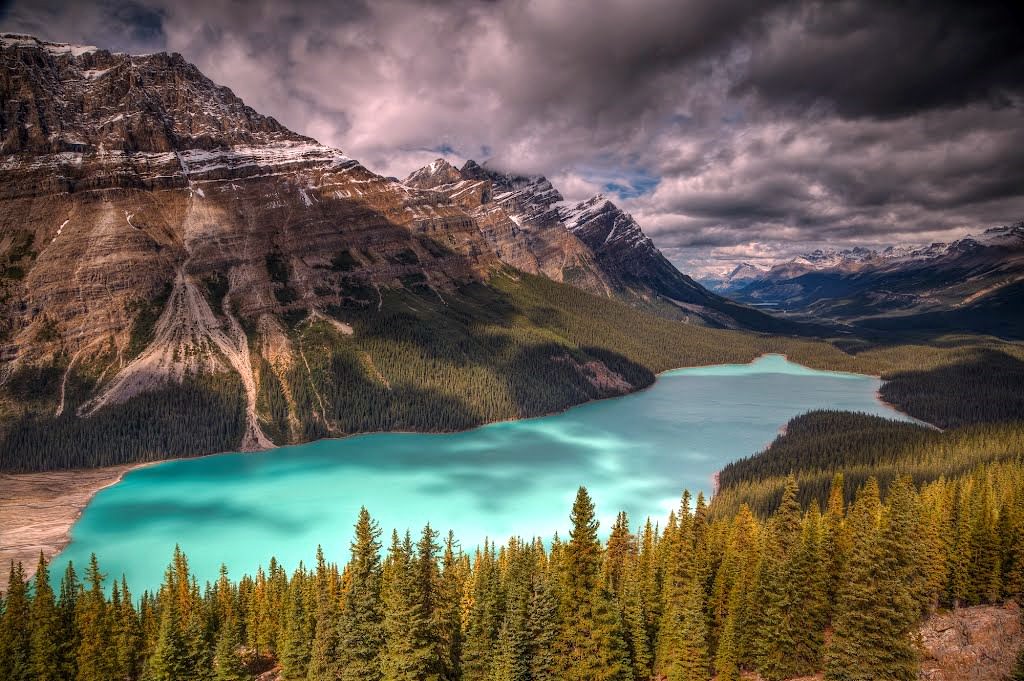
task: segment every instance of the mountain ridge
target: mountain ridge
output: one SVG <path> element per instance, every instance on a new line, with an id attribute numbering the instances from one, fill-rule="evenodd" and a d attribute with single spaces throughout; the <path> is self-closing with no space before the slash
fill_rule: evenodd
<path id="1" fill-rule="evenodd" d="M 773 319 L 693 287 L 714 308 L 684 307 L 624 286 L 621 277 L 563 224 L 558 190 L 543 178 L 509 175 L 467 162 L 455 187 L 425 177 L 454 170 L 440 165 L 416 180 L 422 188 L 379 176 L 349 157 L 254 111 L 176 54 L 134 56 L 8 36 L 0 39 L 0 342 L 0 448 L 13 456 L 102 461 L 101 450 L 124 446 L 136 453 L 119 460 L 266 446 L 370 430 L 465 428 L 488 420 L 546 413 L 575 403 L 642 387 L 653 380 L 649 370 L 611 347 L 611 322 L 627 314 L 615 302 L 624 301 L 673 320 L 713 326 L 772 324 Z M 540 304 L 530 273 L 601 296 L 604 308 L 586 300 L 594 318 L 575 322 L 590 335 L 567 336 L 564 307 Z M 653 317 L 630 317 L 632 324 L 665 331 Z M 549 294 L 582 304 L 571 291 L 555 288 Z M 688 279 L 672 268 L 672 280 Z"/>
<path id="2" fill-rule="evenodd" d="M 1015 338 L 1024 337 L 1024 326 L 1020 322 L 1020 291 L 1024 290 L 1024 221 L 988 229 L 947 243 L 934 243 L 926 246 L 818 251 L 779 265 L 729 291 L 739 301 L 770 306 L 796 314 L 830 319 L 873 331 L 896 330 L 967 330 Z"/>

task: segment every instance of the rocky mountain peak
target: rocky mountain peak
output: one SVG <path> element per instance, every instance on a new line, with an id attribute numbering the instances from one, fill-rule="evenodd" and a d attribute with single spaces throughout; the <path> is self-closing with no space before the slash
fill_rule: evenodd
<path id="1" fill-rule="evenodd" d="M 413 172 L 403 181 L 405 185 L 422 189 L 432 189 L 437 187 L 460 182 L 466 179 L 461 172 L 445 159 L 439 158 L 425 166 Z"/>
<path id="2" fill-rule="evenodd" d="M 0 151 L 46 153 L 107 151 L 164 153 L 185 149 L 211 149 L 278 142 L 314 142 L 288 130 L 271 117 L 260 115 L 237 98 L 230 89 L 215 84 L 179 54 L 160 53 L 135 56 L 82 46 L 46 42 L 31 37 L 6 34 L 0 39 Z"/>
<path id="3" fill-rule="evenodd" d="M 762 276 L 767 270 L 756 265 L 747 262 L 743 262 L 738 265 L 726 276 L 726 280 L 730 282 L 735 282 L 752 279 Z"/>
<path id="4" fill-rule="evenodd" d="M 561 215 L 569 230 L 581 238 L 593 248 L 602 248 L 610 244 L 617 244 L 632 248 L 655 249 L 651 241 L 633 218 L 601 194 L 597 195 L 571 208 L 562 208 Z"/>

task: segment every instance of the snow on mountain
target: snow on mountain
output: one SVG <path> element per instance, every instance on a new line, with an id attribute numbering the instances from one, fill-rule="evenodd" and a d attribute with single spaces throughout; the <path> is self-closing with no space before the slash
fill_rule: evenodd
<path id="1" fill-rule="evenodd" d="M 736 266 L 725 278 L 725 280 L 732 283 L 750 281 L 761 277 L 768 271 L 767 269 L 747 262 L 743 262 Z"/>

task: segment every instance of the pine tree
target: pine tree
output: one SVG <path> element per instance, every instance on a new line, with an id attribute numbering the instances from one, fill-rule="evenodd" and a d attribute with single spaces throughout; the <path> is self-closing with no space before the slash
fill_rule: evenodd
<path id="1" fill-rule="evenodd" d="M 462 678 L 466 681 L 484 681 L 490 678 L 501 621 L 500 591 L 497 566 L 492 546 L 486 538 L 483 549 L 477 551 L 472 570 L 472 580 L 467 586 L 469 604 L 466 618 L 462 665 Z"/>
<path id="2" fill-rule="evenodd" d="M 308 681 L 332 680 L 340 678 L 341 671 L 340 654 L 338 643 L 341 614 L 335 595 L 329 587 L 325 578 L 321 577 L 317 580 L 321 585 L 318 590 L 318 596 L 315 629 L 307 675 Z"/>
<path id="3" fill-rule="evenodd" d="M 569 681 L 592 681 L 628 679 L 631 675 L 627 667 L 628 657 L 620 621 L 611 597 L 600 581 L 601 550 L 597 535 L 598 526 L 594 505 L 586 489 L 582 486 L 578 492 L 572 509 L 570 539 L 564 550 L 560 648 L 562 659 L 562 676 Z"/>
<path id="4" fill-rule="evenodd" d="M 800 506 L 797 497 L 798 489 L 795 479 L 791 476 L 787 479 L 780 505 L 772 519 L 766 539 L 761 580 L 758 589 L 762 610 L 758 625 L 755 656 L 756 667 L 760 674 L 770 681 L 776 681 L 807 672 L 806 663 L 797 657 L 800 636 L 806 614 L 801 611 L 800 585 L 797 581 L 803 576 L 795 574 L 795 563 L 800 544 L 801 522 Z"/>
<path id="5" fill-rule="evenodd" d="M 664 639 L 671 642 L 671 654 L 666 655 L 663 650 L 660 666 L 667 681 L 706 681 L 710 678 L 705 615 L 703 611 L 704 595 L 699 576 L 695 573 L 685 594 L 678 596 L 682 602 L 672 602 L 666 612 Z"/>
<path id="6" fill-rule="evenodd" d="M 834 623 L 834 632 L 826 653 L 826 678 L 830 681 L 866 681 L 883 678 L 895 681 L 910 681 L 918 677 L 918 647 L 912 637 L 920 614 L 921 580 L 917 551 L 919 510 L 912 484 L 902 477 L 890 486 L 888 507 L 880 521 L 876 521 L 877 486 L 872 478 L 858 496 L 849 518 L 853 536 L 853 552 L 845 573 Z"/>
<path id="7" fill-rule="evenodd" d="M 12 562 L 10 567 L 7 593 L 3 601 L 2 618 L 0 618 L 0 669 L 4 670 L 10 681 L 27 681 L 33 677 L 31 610 L 23 568 L 20 563 L 16 564 Z"/>
<path id="8" fill-rule="evenodd" d="M 635 552 L 636 547 L 634 538 L 630 531 L 628 517 L 625 512 L 620 512 L 617 517 L 611 529 L 604 556 L 603 567 L 603 580 L 605 588 L 617 599 L 621 599 L 624 587 L 624 579 L 627 565 Z"/>
<path id="9" fill-rule="evenodd" d="M 342 671 L 340 677 L 346 681 L 375 681 L 381 678 L 382 670 L 381 657 L 384 645 L 384 614 L 381 589 L 382 570 L 380 555 L 380 528 L 364 507 L 360 511 L 355 528 L 355 538 L 351 545 L 351 557 L 347 570 L 349 583 L 339 635 L 337 655 Z M 406 578 L 406 556 L 402 554 L 402 579 Z M 392 622 L 397 631 L 398 623 Z"/>
<path id="10" fill-rule="evenodd" d="M 60 632 L 58 636 L 59 646 L 58 656 L 62 679 L 74 679 L 77 675 L 77 669 L 76 656 L 80 641 L 79 632 L 77 626 L 77 605 L 80 587 L 73 564 L 69 560 L 62 578 L 58 606 Z"/>
<path id="11" fill-rule="evenodd" d="M 44 555 L 40 552 L 34 583 L 34 595 L 32 599 L 30 612 L 31 622 L 31 648 L 30 667 L 32 671 L 32 677 L 38 681 L 56 681 L 62 678 L 59 653 L 60 649 L 60 618 L 49 576 L 48 565 Z"/>
<path id="12" fill-rule="evenodd" d="M 238 654 L 241 638 L 235 616 L 231 615 L 222 620 L 218 631 L 213 663 L 215 681 L 244 681 L 249 678 Z"/>
<path id="13" fill-rule="evenodd" d="M 185 635 L 181 628 L 181 619 L 178 600 L 166 585 L 163 591 L 164 598 L 161 607 L 160 627 L 158 637 L 152 654 L 149 659 L 146 677 L 147 681 L 179 681 L 190 678 L 193 671 Z M 166 582 L 170 583 L 174 579 L 169 573 Z"/>
<path id="14" fill-rule="evenodd" d="M 289 589 L 289 607 L 286 618 L 285 635 L 281 650 L 280 661 L 282 665 L 281 681 L 300 681 L 307 678 L 311 652 L 311 638 L 310 619 L 305 611 L 303 574 L 300 567 L 293 576 Z"/>
<path id="15" fill-rule="evenodd" d="M 96 556 L 92 553 L 86 575 L 87 589 L 82 596 L 76 610 L 77 626 L 81 637 L 76 656 L 78 681 L 108 681 L 111 677 L 111 660 L 109 653 L 111 646 L 110 620 L 107 610 L 107 604 L 103 586 L 105 576 L 100 572 Z"/>
<path id="16" fill-rule="evenodd" d="M 460 678 L 460 665 L 463 639 L 461 605 L 461 598 L 464 590 L 467 573 L 453 532 L 450 530 L 445 541 L 438 591 L 438 601 L 435 615 L 434 630 L 438 640 L 441 675 L 446 681 L 455 681 Z"/>
<path id="17" fill-rule="evenodd" d="M 127 585 L 126 578 L 122 575 L 120 587 L 115 583 L 112 594 L 116 597 L 116 605 L 112 604 L 112 633 L 115 650 L 115 662 L 118 678 L 133 679 L 138 678 L 141 667 L 143 638 L 141 627 L 137 613 L 132 602 L 132 597 Z"/>
<path id="18" fill-rule="evenodd" d="M 528 656 L 530 661 L 529 674 L 530 681 L 555 681 L 559 678 L 559 662 L 557 658 L 557 644 L 560 629 L 558 615 L 558 597 L 555 586 L 555 579 L 547 569 L 535 574 L 532 582 L 527 614 L 527 626 Z M 543 556 L 543 546 L 537 542 L 534 551 Z"/>
<path id="19" fill-rule="evenodd" d="M 390 681 L 421 681 L 429 676 L 432 659 L 432 651 L 425 635 L 428 625 L 415 589 L 415 554 L 410 535 L 407 531 L 403 542 L 399 542 L 397 533 L 393 534 L 392 543 L 384 570 L 383 586 L 384 620 L 384 645 L 381 657 L 383 676 Z"/>

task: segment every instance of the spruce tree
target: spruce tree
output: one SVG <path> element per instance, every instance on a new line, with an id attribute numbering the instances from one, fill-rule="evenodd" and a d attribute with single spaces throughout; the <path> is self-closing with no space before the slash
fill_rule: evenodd
<path id="1" fill-rule="evenodd" d="M 611 596 L 600 581 L 601 549 L 597 535 L 598 523 L 595 517 L 595 507 L 585 487 L 580 487 L 572 509 L 570 539 L 564 549 L 560 649 L 562 657 L 562 677 L 568 681 L 582 681 L 623 680 L 630 678 L 627 653 L 620 620 Z"/>
<path id="2" fill-rule="evenodd" d="M 557 646 L 560 629 L 558 615 L 558 597 L 553 576 L 549 572 L 545 571 L 535 575 L 532 583 L 527 615 L 527 633 L 529 664 L 529 680 L 534 681 L 555 681 L 559 678 L 559 661 L 557 657 Z M 538 551 L 544 551 L 541 546 Z"/>
<path id="3" fill-rule="evenodd" d="M 806 614 L 801 609 L 800 585 L 796 581 L 800 576 L 795 573 L 795 564 L 800 543 L 801 523 L 800 507 L 797 498 L 798 489 L 795 479 L 791 476 L 787 479 L 780 505 L 773 517 L 766 537 L 761 576 L 758 592 L 762 607 L 757 629 L 755 660 L 758 672 L 770 681 L 776 681 L 808 671 L 804 662 L 797 657 L 800 636 Z"/>
<path id="4" fill-rule="evenodd" d="M 830 607 L 834 607 L 836 600 L 842 571 L 849 552 L 849 541 L 845 526 L 844 492 L 845 482 L 843 473 L 836 473 L 832 481 L 823 521 L 822 538 L 822 549 L 825 559 L 826 593 Z"/>
<path id="5" fill-rule="evenodd" d="M 467 576 L 453 531 L 449 531 L 445 543 L 439 580 L 437 604 L 434 620 L 434 630 L 438 641 L 441 675 L 446 681 L 457 681 L 460 677 L 460 664 L 463 640 L 461 602 Z"/>
<path id="6" fill-rule="evenodd" d="M 190 680 L 195 681 L 211 681 L 214 669 L 213 660 L 213 646 L 209 636 L 209 629 L 205 609 L 205 604 L 200 600 L 196 583 L 193 577 L 189 589 L 187 616 L 184 619 L 184 634 L 190 672 Z"/>
<path id="7" fill-rule="evenodd" d="M 710 678 L 706 622 L 703 609 L 704 595 L 699 575 L 694 574 L 689 585 L 684 594 L 678 595 L 682 602 L 672 602 L 666 612 L 666 620 L 662 626 L 668 630 L 664 632 L 665 639 L 671 643 L 671 653 L 666 655 L 663 649 L 660 667 L 667 681 L 706 681 Z"/>
<path id="8" fill-rule="evenodd" d="M 165 597 L 162 601 L 159 633 L 153 652 L 149 659 L 146 676 L 147 681 L 179 681 L 190 678 L 193 671 L 185 635 L 181 627 L 178 599 L 165 587 L 163 593 Z M 170 576 L 167 581 L 171 581 Z"/>
<path id="9" fill-rule="evenodd" d="M 347 681 L 378 681 L 383 673 L 381 657 L 384 644 L 384 614 L 381 590 L 382 571 L 380 553 L 380 528 L 364 507 L 360 511 L 355 527 L 355 538 L 351 545 L 351 557 L 347 571 L 349 582 L 339 634 L 337 656 L 341 669 L 341 677 Z M 407 578 L 405 561 L 408 557 L 403 553 L 401 557 L 402 580 Z"/>
<path id="10" fill-rule="evenodd" d="M 397 681 L 422 681 L 429 678 L 433 652 L 425 635 L 428 625 L 416 592 L 414 550 L 410 534 L 407 532 L 403 541 L 399 542 L 397 533 L 393 534 L 392 543 L 385 566 L 382 591 L 384 608 L 384 644 L 381 656 L 381 668 L 386 679 Z"/>
<path id="11" fill-rule="evenodd" d="M 80 639 L 77 623 L 77 603 L 81 588 L 73 564 L 69 560 L 62 578 L 58 606 L 60 624 L 59 643 L 59 662 L 62 678 L 67 679 L 74 679 L 77 675 L 77 668 L 76 657 Z"/>
<path id="12" fill-rule="evenodd" d="M 111 641 L 110 618 L 107 611 L 107 604 L 103 586 L 105 576 L 100 572 L 96 555 L 92 553 L 85 577 L 88 588 L 82 596 L 76 610 L 77 627 L 80 633 L 80 640 L 76 656 L 78 681 L 108 681 L 111 677 Z"/>
<path id="13" fill-rule="evenodd" d="M 310 619 L 305 610 L 302 572 L 297 570 L 289 586 L 289 606 L 286 618 L 285 635 L 281 650 L 280 661 L 282 666 L 281 681 L 301 681 L 307 678 L 311 651 L 311 642 Z"/>
<path id="14" fill-rule="evenodd" d="M 141 626 L 125 578 L 123 574 L 120 587 L 115 583 L 112 594 L 120 594 L 117 600 L 117 605 L 112 608 L 112 617 L 113 621 L 112 632 L 114 642 L 116 659 L 116 667 L 121 678 L 132 679 L 138 678 L 141 669 L 143 640 Z"/>
<path id="15" fill-rule="evenodd" d="M 469 605 L 466 617 L 462 664 L 462 678 L 466 681 L 485 681 L 490 678 L 495 655 L 495 649 L 501 625 L 501 612 L 499 576 L 492 545 L 485 539 L 483 550 L 477 551 L 473 565 L 471 582 L 468 586 L 469 596 Z"/>
<path id="16" fill-rule="evenodd" d="M 20 563 L 16 564 L 11 562 L 9 574 L 8 590 L 3 601 L 2 618 L 0 618 L 0 669 L 4 670 L 10 681 L 29 681 L 33 676 L 31 610 L 23 568 Z"/>
<path id="17" fill-rule="evenodd" d="M 1002 594 L 1001 573 L 1001 545 L 997 531 L 998 515 L 990 476 L 980 469 L 975 474 L 976 488 L 971 511 L 970 545 L 973 560 L 970 567 L 971 581 L 969 592 L 973 603 L 996 602 Z"/>
<path id="18" fill-rule="evenodd" d="M 34 594 L 31 605 L 31 655 L 30 666 L 33 678 L 38 681 L 57 681 L 63 678 L 60 666 L 60 618 L 50 580 L 47 561 L 40 551 L 34 582 Z"/>
<path id="19" fill-rule="evenodd" d="M 651 634 L 648 621 L 649 615 L 650 599 L 645 593 L 644 564 L 637 558 L 630 562 L 625 575 L 621 604 L 631 669 L 633 669 L 637 678 L 644 679 L 651 677 L 653 662 L 653 652 L 651 648 Z"/>
<path id="20" fill-rule="evenodd" d="M 855 502 L 849 521 L 853 531 L 853 552 L 845 573 L 834 623 L 834 632 L 826 652 L 826 678 L 830 681 L 867 681 L 884 678 L 894 681 L 911 681 L 917 678 L 919 669 L 917 642 L 912 638 L 920 613 L 921 574 L 917 561 L 918 511 L 914 489 L 909 480 L 900 478 L 890 486 L 888 507 L 880 521 L 876 521 L 877 485 L 870 479 Z"/>
<path id="21" fill-rule="evenodd" d="M 442 651 L 437 632 L 439 605 L 440 572 L 438 568 L 438 552 L 440 548 L 437 542 L 438 533 L 427 523 L 416 546 L 415 561 L 410 577 L 413 595 L 422 618 L 422 629 L 414 634 L 419 637 L 419 644 L 425 656 L 423 674 L 424 681 L 438 681 L 444 677 L 444 666 L 442 662 Z"/>
<path id="22" fill-rule="evenodd" d="M 717 681 L 738 681 L 740 672 L 741 654 L 741 627 L 743 599 L 742 583 L 736 582 L 730 591 L 727 608 L 727 613 L 721 631 L 715 658 L 715 669 L 717 673 Z"/>
<path id="23" fill-rule="evenodd" d="M 249 677 L 238 654 L 241 639 L 236 618 L 231 616 L 221 622 L 217 637 L 217 641 L 214 656 L 214 681 L 246 681 Z M 325 679 L 333 677 L 320 676 Z"/>
<path id="24" fill-rule="evenodd" d="M 628 517 L 625 512 L 620 512 L 612 526 L 604 555 L 603 568 L 603 579 L 605 588 L 617 599 L 621 599 L 624 587 L 624 582 L 627 565 L 635 551 L 635 539 L 630 531 Z"/>
<path id="25" fill-rule="evenodd" d="M 327 579 L 319 580 L 322 585 L 318 590 L 318 596 L 315 631 L 307 674 L 308 681 L 318 681 L 322 679 L 339 679 L 341 672 L 340 651 L 338 645 L 341 614 L 337 601 L 328 585 Z"/>

